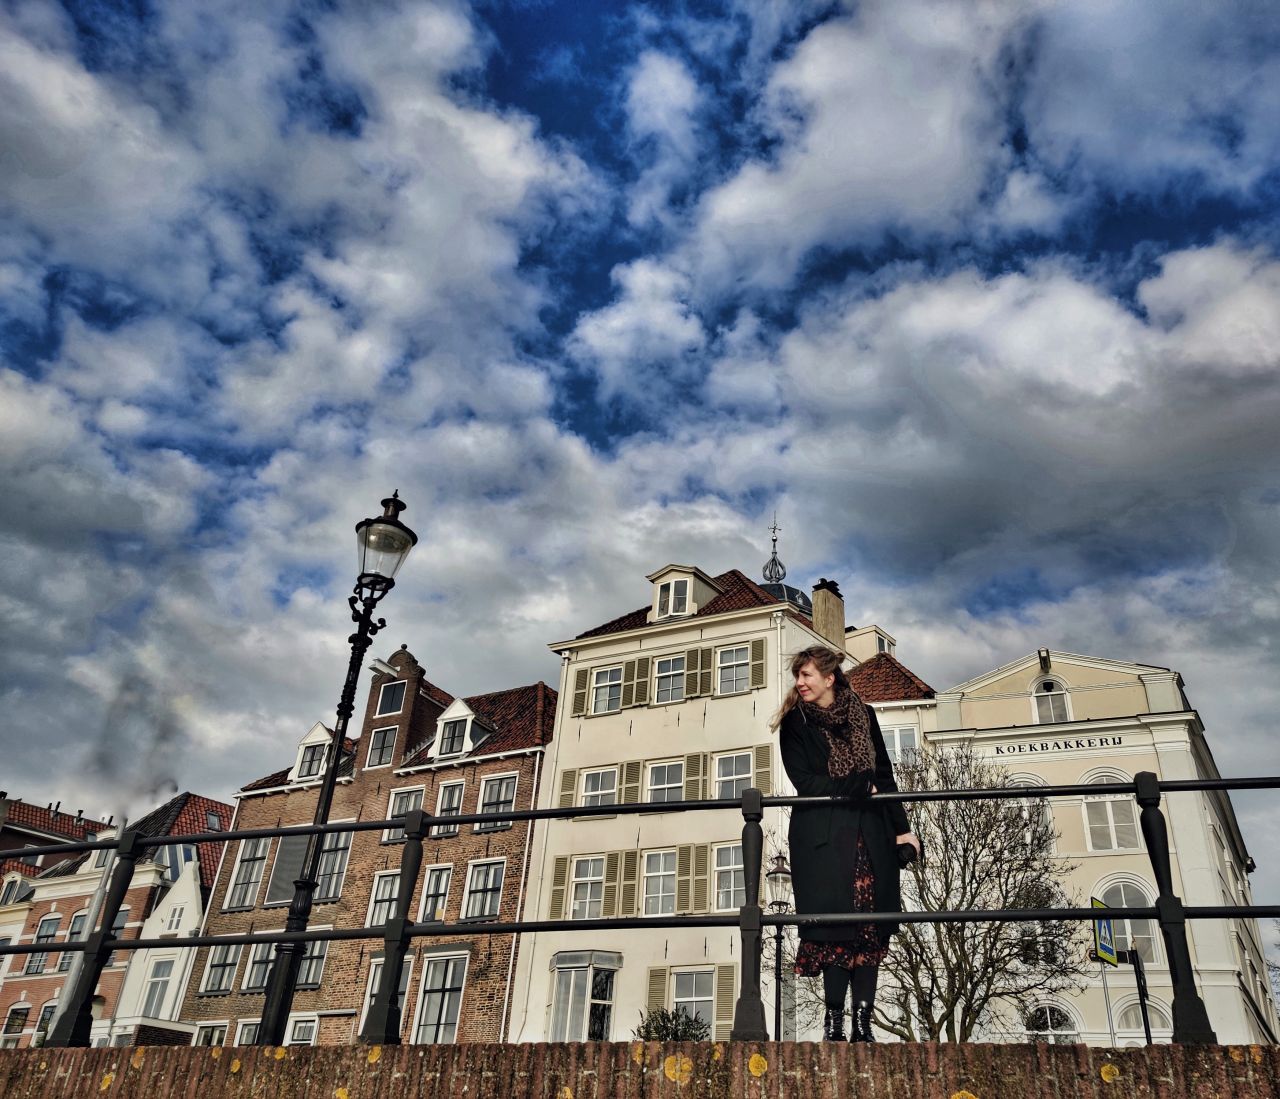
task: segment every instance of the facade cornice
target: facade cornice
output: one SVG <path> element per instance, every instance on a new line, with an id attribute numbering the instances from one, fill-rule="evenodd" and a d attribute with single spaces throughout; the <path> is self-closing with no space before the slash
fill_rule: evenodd
<path id="1" fill-rule="evenodd" d="M 770 616 L 779 611 L 786 613 L 782 604 L 763 604 L 758 606 L 723 612 L 711 615 L 672 619 L 656 623 L 650 623 L 634 629 L 552 643 L 547 647 L 558 655 L 563 656 L 567 653 L 574 653 L 573 659 L 577 659 L 581 649 L 600 648 L 619 642 L 626 642 L 641 638 L 664 637 L 700 628 L 706 624 L 746 620 L 756 616 Z"/>
<path id="2" fill-rule="evenodd" d="M 539 745 L 480 756 L 464 756 L 442 761 L 430 761 L 415 765 L 394 769 L 393 773 L 398 776 L 406 776 L 426 771 L 450 769 L 493 761 L 497 761 L 525 755 L 539 755 L 545 752 L 546 745 Z"/>

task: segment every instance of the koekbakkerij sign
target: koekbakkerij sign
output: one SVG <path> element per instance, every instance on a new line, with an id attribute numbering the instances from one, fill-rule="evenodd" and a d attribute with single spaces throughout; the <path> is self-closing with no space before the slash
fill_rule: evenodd
<path id="1" fill-rule="evenodd" d="M 995 745 L 994 754 L 998 756 L 1021 754 L 1032 754 L 1081 749 L 1093 749 L 1120 746 L 1123 740 L 1121 736 L 1067 738 L 1049 741 L 1027 742 L 1009 745 Z"/>

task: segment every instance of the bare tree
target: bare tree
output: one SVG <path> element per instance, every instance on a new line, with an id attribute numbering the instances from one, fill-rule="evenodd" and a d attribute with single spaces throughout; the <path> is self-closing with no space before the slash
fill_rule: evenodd
<path id="1" fill-rule="evenodd" d="M 1272 996 L 1280 1007 L 1280 963 L 1268 953 L 1265 959 Z M 1276 934 L 1275 948 L 1280 949 L 1280 920 L 1275 920 L 1273 924 L 1273 930 Z"/>
<path id="2" fill-rule="evenodd" d="M 903 924 L 883 968 L 875 1022 L 905 1040 L 970 1041 L 977 1035 L 1019 1031 L 1026 1014 L 1048 997 L 1078 989 L 1085 970 L 1090 929 L 1077 923 L 987 923 Z M 909 810 L 913 827 L 924 843 L 928 861 L 914 864 L 902 877 L 903 903 L 908 911 L 1039 909 L 1069 906 L 1072 902 L 1062 883 L 1075 866 L 1053 855 L 1055 833 L 1046 801 L 976 800 L 915 803 Z M 1009 785 L 1007 771 L 964 746 L 915 752 L 895 768 L 900 789 L 992 788 Z"/>

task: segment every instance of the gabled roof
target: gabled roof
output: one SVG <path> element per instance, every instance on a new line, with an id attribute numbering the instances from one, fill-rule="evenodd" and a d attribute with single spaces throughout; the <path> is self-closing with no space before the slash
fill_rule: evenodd
<path id="1" fill-rule="evenodd" d="M 55 810 L 50 807 L 43 807 L 16 799 L 9 802 L 4 824 L 46 834 L 51 838 L 51 842 L 56 842 L 56 837 L 71 841 L 85 840 L 87 836 L 107 829 L 111 826 L 105 822 Z"/>
<path id="2" fill-rule="evenodd" d="M 1153 673 L 1169 673 L 1170 668 L 1102 657 L 1098 657 L 1049 649 L 1052 675 L 1052 661 L 1056 660 L 1065 664 L 1074 664 L 1092 668 L 1118 671 L 1137 676 Z M 1039 664 L 1038 653 L 1032 652 L 948 689 L 948 693 L 971 693 L 988 684 L 999 680 L 1019 669 L 1032 667 Z"/>
<path id="3" fill-rule="evenodd" d="M 733 611 L 778 604 L 782 602 L 738 570 L 734 569 L 713 577 L 715 585 L 721 589 L 721 593 L 699 608 L 695 614 L 681 618 L 664 619 L 663 623 L 692 620 Z M 651 604 L 646 605 L 578 635 L 576 639 L 583 639 L 638 629 L 650 624 L 648 620 Z"/>
<path id="4" fill-rule="evenodd" d="M 462 701 L 482 725 L 492 731 L 467 754 L 481 756 L 530 748 L 546 744 L 552 739 L 558 693 L 541 680 L 534 684 L 481 695 L 463 697 Z M 410 766 L 425 762 L 426 751 L 431 741 L 426 741 L 403 759 L 401 766 Z"/>
<path id="5" fill-rule="evenodd" d="M 288 785 L 288 777 L 293 768 L 292 765 L 262 777 L 244 785 L 238 793 L 243 793 L 266 789 L 274 789 Z M 349 737 L 344 737 L 342 755 L 338 765 L 337 778 L 348 777 L 353 773 L 357 741 Z"/>
<path id="6" fill-rule="evenodd" d="M 15 871 L 27 877 L 36 877 L 40 872 L 40 868 L 26 863 L 19 857 L 5 857 L 0 860 L 0 876 Z"/>
<path id="7" fill-rule="evenodd" d="M 889 653 L 879 653 L 848 671 L 848 678 L 854 690 L 865 702 L 884 702 L 923 699 L 931 699 L 936 695 L 934 690 Z"/>

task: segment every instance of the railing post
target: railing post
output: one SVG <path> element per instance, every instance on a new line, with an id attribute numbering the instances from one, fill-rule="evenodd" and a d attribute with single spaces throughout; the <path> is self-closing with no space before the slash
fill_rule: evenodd
<path id="1" fill-rule="evenodd" d="M 749 788 L 742 793 L 742 810 L 744 821 L 742 836 L 745 896 L 739 919 L 742 947 L 742 978 L 730 1038 L 736 1041 L 768 1041 L 764 1007 L 761 999 L 762 911 L 760 903 L 760 883 L 764 841 L 762 825 L 763 811 L 761 790 Z"/>
<path id="2" fill-rule="evenodd" d="M 107 894 L 101 910 L 98 928 L 87 937 L 83 962 L 65 1008 L 45 1042 L 49 1047 L 89 1047 L 93 1022 L 92 1000 L 102 972 L 110 959 L 113 950 L 105 945 L 112 937 L 112 928 L 132 881 L 135 865 L 142 853 L 141 837 L 136 830 L 128 830 L 121 837 L 117 847 L 116 860 Z"/>
<path id="3" fill-rule="evenodd" d="M 404 959 L 411 945 L 409 912 L 413 893 L 421 869 L 423 841 L 429 828 L 429 815 L 417 808 L 406 813 L 404 826 L 405 838 L 394 914 L 385 923 L 383 960 L 378 987 L 360 1036 L 361 1042 L 383 1045 L 400 1045 L 401 1015 L 399 989 Z"/>
<path id="4" fill-rule="evenodd" d="M 1141 826 L 1158 888 L 1157 909 L 1173 987 L 1173 1041 L 1180 1044 L 1217 1044 L 1217 1039 L 1210 1023 L 1205 1005 L 1195 985 L 1187 935 L 1185 909 L 1180 899 L 1173 891 L 1167 826 L 1159 806 L 1161 794 L 1157 776 L 1151 772 L 1140 772 L 1135 775 L 1136 797 L 1141 809 Z"/>

